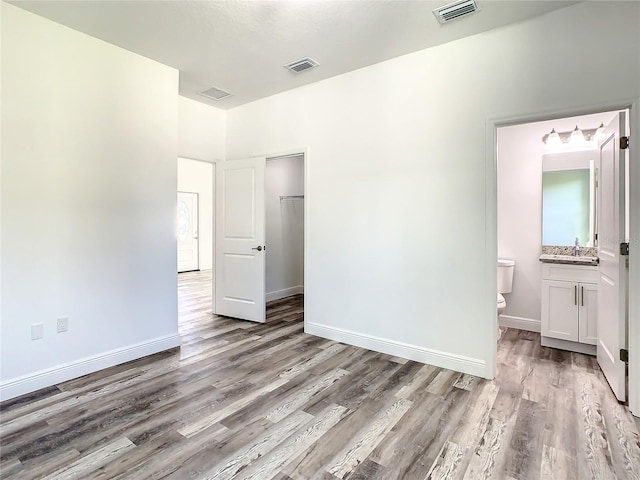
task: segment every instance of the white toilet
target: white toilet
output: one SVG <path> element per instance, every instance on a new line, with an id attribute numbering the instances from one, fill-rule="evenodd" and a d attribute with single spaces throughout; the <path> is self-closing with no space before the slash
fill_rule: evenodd
<path id="1" fill-rule="evenodd" d="M 512 290 L 513 276 L 515 264 L 514 260 L 502 259 L 498 259 L 497 266 L 497 285 L 498 289 L 497 298 L 497 316 L 506 308 L 506 301 L 502 294 L 505 293 L 510 293 Z M 499 337 L 501 332 L 498 326 Z"/>

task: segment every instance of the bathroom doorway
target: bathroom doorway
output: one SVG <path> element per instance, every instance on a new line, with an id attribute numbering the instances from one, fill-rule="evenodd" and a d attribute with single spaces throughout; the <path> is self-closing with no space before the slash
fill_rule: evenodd
<path id="1" fill-rule="evenodd" d="M 544 248 L 556 246 L 552 253 L 569 253 L 576 251 L 592 254 L 596 251 L 594 196 L 588 197 L 593 190 L 595 178 L 594 165 L 589 166 L 589 152 L 596 152 L 598 148 L 597 137 L 600 127 L 608 124 L 619 110 L 609 110 L 605 112 L 535 121 L 511 121 L 501 125 L 495 125 L 496 152 L 497 257 L 516 261 L 512 291 L 503 294 L 507 304 L 498 320 L 502 327 L 540 333 L 545 328 L 543 306 L 545 299 L 543 280 L 543 265 L 540 261 L 541 255 L 553 251 Z M 559 210 L 566 210 L 572 200 L 567 195 L 573 191 L 581 192 L 580 203 L 576 198 L 572 215 L 580 216 L 580 221 L 558 221 Z M 575 287 L 577 303 L 584 302 L 584 286 L 590 287 L 586 279 L 582 289 Z M 587 347 L 583 353 L 595 354 L 595 345 L 597 338 L 590 342 L 581 337 Z M 560 196 L 562 209 L 553 210 L 550 198 Z M 628 174 L 625 180 L 626 192 L 625 203 L 629 205 L 630 182 Z M 626 208 L 625 229 L 628 243 L 630 210 Z M 562 165 L 563 162 L 573 162 L 579 156 L 586 165 Z M 544 184 L 553 184 L 548 193 L 543 194 Z M 550 344 L 556 348 L 572 349 L 563 345 Z M 626 171 L 628 171 L 630 155 L 626 155 Z M 569 231 L 568 223 L 573 223 L 576 231 Z M 579 341 L 574 351 L 582 352 Z M 627 129 L 622 135 L 629 136 L 628 121 Z M 623 114 L 629 119 L 629 109 Z M 555 227 L 558 232 L 550 232 Z"/>

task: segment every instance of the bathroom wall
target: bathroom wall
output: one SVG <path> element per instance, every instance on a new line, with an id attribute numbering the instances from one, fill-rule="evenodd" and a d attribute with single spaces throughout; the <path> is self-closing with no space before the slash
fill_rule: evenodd
<path id="1" fill-rule="evenodd" d="M 595 128 L 602 123 L 607 124 L 614 116 L 614 112 L 604 113 L 510 126 L 498 129 L 498 163 L 497 167 L 498 223 L 498 257 L 516 260 L 512 293 L 504 294 L 507 306 L 500 318 L 501 325 L 536 331 L 540 331 L 541 305 L 541 264 L 539 260 L 542 238 L 542 155 L 550 152 L 542 141 L 542 137 L 554 128 L 558 131 L 570 131 L 577 125 L 583 128 Z"/>
<path id="2" fill-rule="evenodd" d="M 280 196 L 299 195 L 304 194 L 304 164 L 303 155 L 284 157 L 268 159 L 266 164 L 265 179 L 266 237 L 266 297 L 268 301 L 304 292 L 304 261 L 303 257 L 304 239 L 304 199 L 286 199 L 280 200 Z"/>

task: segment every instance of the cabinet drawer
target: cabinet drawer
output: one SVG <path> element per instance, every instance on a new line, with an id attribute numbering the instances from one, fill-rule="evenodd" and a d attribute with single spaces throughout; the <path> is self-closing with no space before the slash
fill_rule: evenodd
<path id="1" fill-rule="evenodd" d="M 598 267 L 594 266 L 574 265 L 561 264 L 543 263 L 543 279 L 548 280 L 554 280 L 589 283 L 598 283 Z"/>

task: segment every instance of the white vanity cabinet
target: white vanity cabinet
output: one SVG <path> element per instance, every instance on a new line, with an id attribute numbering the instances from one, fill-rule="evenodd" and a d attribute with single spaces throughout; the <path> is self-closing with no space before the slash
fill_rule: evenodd
<path id="1" fill-rule="evenodd" d="M 597 292 L 598 266 L 593 266 L 547 263 L 543 263 L 541 333 L 542 345 L 590 354 L 594 354 L 597 342 Z"/>

